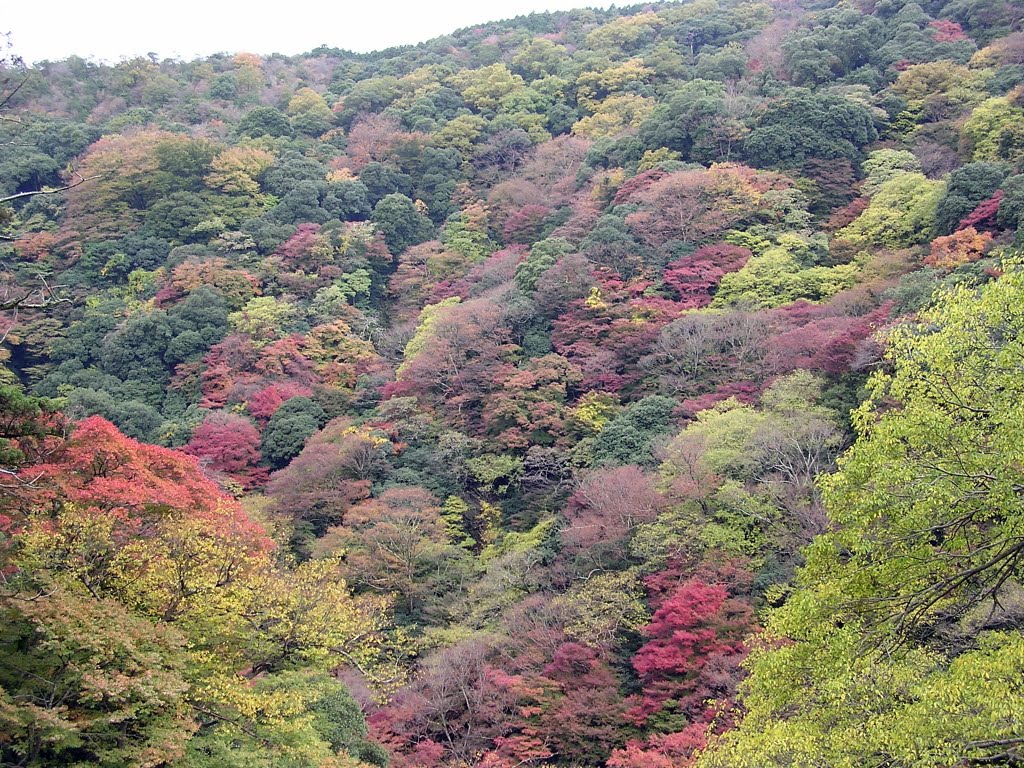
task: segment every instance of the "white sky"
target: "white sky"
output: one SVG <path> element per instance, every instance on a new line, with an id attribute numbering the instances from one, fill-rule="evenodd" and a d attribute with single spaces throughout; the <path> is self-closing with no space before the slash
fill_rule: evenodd
<path id="1" fill-rule="evenodd" d="M 297 54 L 322 45 L 365 52 L 396 45 L 413 44 L 475 24 L 507 18 L 536 11 L 566 10 L 579 7 L 607 7 L 610 3 L 597 0 L 497 0 L 493 2 L 464 0 L 248 0 L 91 0 L 51 0 L 36 7 L 33 2 L 7 2 L 0 16 L 0 33 L 10 32 L 13 52 L 29 62 L 63 59 L 72 54 L 110 62 L 155 51 L 160 58 L 175 57 L 189 59 L 218 52 L 239 52 Z"/>

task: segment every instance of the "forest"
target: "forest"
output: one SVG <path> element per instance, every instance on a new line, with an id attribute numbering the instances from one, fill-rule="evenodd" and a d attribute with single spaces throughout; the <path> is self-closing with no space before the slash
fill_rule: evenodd
<path id="1" fill-rule="evenodd" d="M 6 768 L 968 768 L 1024 765 L 1024 5 L 1007 0 L 688 0 L 521 16 L 366 55 L 323 46 L 299 57 L 246 52 L 195 59 L 0 61 L 0 764 Z"/>

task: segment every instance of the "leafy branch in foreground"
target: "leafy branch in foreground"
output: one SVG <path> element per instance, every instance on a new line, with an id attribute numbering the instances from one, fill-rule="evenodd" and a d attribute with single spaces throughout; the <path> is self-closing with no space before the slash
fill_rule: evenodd
<path id="1" fill-rule="evenodd" d="M 895 766 L 1020 764 L 1022 757 L 1018 714 L 1024 706 L 1024 637 L 1024 588 L 1021 583 L 1024 556 L 1024 445 L 1019 436 L 1024 413 L 1024 270 L 1017 261 L 1006 261 L 1003 275 L 979 290 L 957 288 L 939 296 L 934 308 L 888 334 L 890 371 L 873 375 L 870 398 L 854 413 L 857 441 L 839 464 L 839 471 L 821 480 L 823 498 L 837 529 L 818 537 L 806 551 L 807 560 L 785 605 L 769 614 L 765 644 L 752 654 L 742 703 L 748 712 L 741 726 L 704 755 L 702 766 L 890 765 Z"/>

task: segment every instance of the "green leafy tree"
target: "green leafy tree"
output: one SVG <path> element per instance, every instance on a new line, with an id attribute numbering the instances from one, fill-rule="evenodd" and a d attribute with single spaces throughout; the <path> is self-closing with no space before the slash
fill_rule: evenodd
<path id="1" fill-rule="evenodd" d="M 14 582 L 21 588 L 12 590 L 10 580 L 0 594 L 0 727 L 0 756 L 5 764 L 39 767 L 53 765 L 125 766 L 172 762 L 181 757 L 195 727 L 185 695 L 189 687 L 183 635 L 172 626 L 156 626 L 111 599 L 98 600 L 63 589 L 47 580 L 34 581 L 23 571 Z"/>
<path id="2" fill-rule="evenodd" d="M 953 171 L 948 178 L 946 194 L 939 203 L 936 214 L 936 234 L 947 235 L 957 230 L 960 220 L 968 216 L 979 204 L 992 196 L 1009 174 L 1010 168 L 1006 163 L 977 162 L 967 164 Z"/>
<path id="3" fill-rule="evenodd" d="M 648 396 L 631 405 L 608 422 L 595 438 L 590 450 L 592 460 L 595 465 L 610 464 L 643 464 L 652 462 L 652 447 L 659 438 L 664 437 L 669 427 L 672 411 L 677 405 L 675 400 L 662 396 Z"/>
<path id="4" fill-rule="evenodd" d="M 856 264 L 842 264 L 832 267 L 814 265 L 815 255 L 814 244 L 792 235 L 782 235 L 778 243 L 748 261 L 741 269 L 724 275 L 711 305 L 715 309 L 742 305 L 754 308 L 766 308 L 786 305 L 801 299 L 816 301 L 824 300 L 844 289 L 852 287 L 858 279 L 859 270 Z"/>
<path id="5" fill-rule="evenodd" d="M 1023 391 L 1019 372 L 1024 356 L 1024 271 L 1018 263 L 1006 263 L 1004 275 L 979 290 L 962 287 L 947 292 L 916 322 L 891 331 L 887 356 L 892 369 L 872 376 L 869 399 L 853 414 L 858 440 L 841 460 L 839 471 L 821 481 L 823 495 L 836 529 L 818 537 L 806 551 L 806 561 L 784 606 L 769 613 L 768 636 L 789 638 L 785 644 L 766 643 L 753 656 L 743 699 L 746 715 L 738 730 L 726 736 L 700 761 L 703 766 L 800 766 L 880 763 L 895 766 L 1012 763 L 1020 745 L 1017 713 L 1024 702 L 1019 682 L 1024 671 L 1024 642 L 1015 627 L 1024 545 L 1019 467 L 1024 457 L 1018 427 Z"/>
<path id="6" fill-rule="evenodd" d="M 499 248 L 489 236 L 488 231 L 486 212 L 481 206 L 475 205 L 448 217 L 441 235 L 442 244 L 449 250 L 464 255 L 470 262 L 478 262 Z"/>
<path id="7" fill-rule="evenodd" d="M 1000 97 L 987 100 L 977 107 L 964 123 L 963 134 L 973 149 L 973 159 L 980 161 L 1000 161 L 1019 162 L 1024 155 L 1024 109 L 1012 103 L 1008 97 Z"/>
<path id="8" fill-rule="evenodd" d="M 921 163 L 914 154 L 905 150 L 884 149 L 871 152 L 863 164 L 862 168 L 865 178 L 861 186 L 865 194 L 872 195 L 885 183 L 901 174 L 911 172 L 922 172 Z"/>
<path id="9" fill-rule="evenodd" d="M 485 454 L 467 460 L 466 465 L 472 479 L 485 489 L 502 495 L 507 493 L 519 480 L 523 472 L 523 460 L 517 457 L 506 454 Z"/>
<path id="10" fill-rule="evenodd" d="M 322 96 L 310 88 L 302 88 L 290 99 L 287 110 L 292 128 L 298 133 L 313 136 L 318 136 L 328 130 L 334 123 L 334 115 Z"/>
<path id="11" fill-rule="evenodd" d="M 179 764 L 184 768 L 311 768 L 318 765 L 387 766 L 387 756 L 382 747 L 368 740 L 366 725 L 359 706 L 341 683 L 329 675 L 309 669 L 270 674 L 254 684 L 256 693 L 289 703 L 276 718 L 261 724 L 261 732 L 225 727 L 207 728 L 190 741 L 185 757 Z M 266 742 L 288 744 L 288 750 L 277 753 L 267 751 Z"/>
<path id="12" fill-rule="evenodd" d="M 1017 175 L 1006 179 L 1001 187 L 1003 197 L 999 205 L 997 216 L 997 221 L 999 225 L 1008 229 L 1019 228 L 1024 221 L 1024 175 Z"/>
<path id="13" fill-rule="evenodd" d="M 698 79 L 684 84 L 672 93 L 666 101 L 656 107 L 651 115 L 640 128 L 638 135 L 648 149 L 664 147 L 679 153 L 684 158 L 698 160 L 716 160 L 728 158 L 728 151 L 720 152 L 730 144 L 725 103 L 725 87 L 720 83 L 702 79 Z M 718 143 L 719 137 L 726 140 L 726 147 L 720 147 Z"/>
<path id="14" fill-rule="evenodd" d="M 815 85 L 833 80 L 836 76 L 850 72 L 869 64 L 874 58 L 883 40 L 884 25 L 880 19 L 860 13 L 852 7 L 843 6 L 834 8 L 826 8 L 814 18 L 809 28 L 796 30 L 784 40 L 781 46 L 785 64 L 792 74 L 793 82 L 799 85 Z"/>
<path id="15" fill-rule="evenodd" d="M 434 229 L 430 219 L 420 212 L 412 200 L 401 193 L 391 193 L 383 197 L 374 207 L 371 220 L 383 235 L 389 249 L 394 253 L 400 253 L 410 246 L 423 242 L 432 236 Z"/>
<path id="16" fill-rule="evenodd" d="M 903 173 L 882 184 L 871 200 L 869 207 L 851 224 L 837 233 L 838 237 L 849 238 L 859 243 L 870 243 L 897 248 L 929 242 L 935 225 L 938 207 L 946 191 L 946 184 L 942 181 L 930 180 L 920 173 Z"/>
<path id="17" fill-rule="evenodd" d="M 483 68 L 463 70 L 450 78 L 451 84 L 458 90 L 465 101 L 479 111 L 492 113 L 498 108 L 500 99 L 525 85 L 523 78 L 509 71 L 504 64 L 497 63 Z"/>
<path id="18" fill-rule="evenodd" d="M 279 407 L 271 417 L 263 433 L 261 444 L 261 453 L 273 466 L 283 466 L 301 451 L 307 439 L 321 428 L 326 420 L 326 415 L 322 407 L 306 396 L 292 397 Z"/>
<path id="19" fill-rule="evenodd" d="M 860 162 L 862 149 L 878 136 L 871 113 L 865 106 L 834 93 L 818 93 L 797 89 L 771 102 L 745 140 L 743 150 L 747 158 L 756 166 L 799 167 L 810 158 L 833 159 L 845 158 L 855 163 Z"/>
<path id="20" fill-rule="evenodd" d="M 256 344 L 265 344 L 286 334 L 288 324 L 297 313 L 294 305 L 278 298 L 267 296 L 251 298 L 240 311 L 228 314 L 227 321 L 239 333 L 249 334 Z"/>
<path id="21" fill-rule="evenodd" d="M 516 284 L 526 293 L 533 293 L 541 276 L 556 263 L 559 258 L 574 251 L 573 245 L 566 238 L 548 238 L 534 244 L 531 248 L 528 257 L 516 267 L 515 278 Z"/>

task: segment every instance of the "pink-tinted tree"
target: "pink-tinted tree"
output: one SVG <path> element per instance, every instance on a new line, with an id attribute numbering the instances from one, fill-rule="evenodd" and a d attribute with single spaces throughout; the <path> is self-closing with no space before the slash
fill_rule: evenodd
<path id="1" fill-rule="evenodd" d="M 667 176 L 668 172 L 659 168 L 654 168 L 638 174 L 626 180 L 618 189 L 613 200 L 613 205 L 619 205 L 627 202 L 635 196 L 647 190 L 654 184 Z"/>
<path id="2" fill-rule="evenodd" d="M 525 760 L 544 760 L 557 756 L 590 765 L 602 764 L 614 748 L 622 744 L 624 735 L 622 725 L 626 704 L 619 692 L 619 681 L 608 665 L 595 650 L 579 643 L 567 642 L 557 648 L 552 658 L 539 675 L 507 676 L 498 680 L 519 699 L 519 717 L 511 722 L 510 732 L 495 739 L 495 756 L 505 760 L 493 762 L 499 766 Z"/>
<path id="3" fill-rule="evenodd" d="M 928 26 L 932 29 L 932 37 L 936 42 L 943 43 L 951 43 L 963 41 L 969 39 L 960 24 L 954 21 L 946 19 L 937 19 L 930 22 Z"/>
<path id="4" fill-rule="evenodd" d="M 578 254 L 569 254 L 559 259 L 538 278 L 533 299 L 538 310 L 543 316 L 551 318 L 560 315 L 571 302 L 586 297 L 595 283 L 592 264 L 584 257 Z"/>
<path id="5" fill-rule="evenodd" d="M 319 234 L 321 225 L 313 223 L 302 223 L 297 226 L 295 233 L 277 248 L 274 255 L 282 260 L 283 264 L 290 269 L 316 269 L 324 266 L 323 258 L 330 256 L 331 250 L 325 244 Z"/>
<path id="6" fill-rule="evenodd" d="M 1004 191 L 1000 188 L 991 197 L 983 201 L 969 214 L 960 221 L 957 226 L 957 230 L 973 229 L 996 230 L 996 220 L 1000 205 L 1005 195 Z"/>
<path id="7" fill-rule="evenodd" d="M 260 457 L 260 434 L 256 427 L 249 419 L 225 412 L 216 412 L 208 415 L 194 432 L 191 439 L 184 449 L 186 453 L 199 458 L 202 464 L 217 473 L 223 473 L 248 490 L 266 481 L 266 469 L 259 467 Z"/>
<path id="8" fill-rule="evenodd" d="M 604 547 L 621 546 L 623 540 L 641 523 L 651 522 L 663 507 L 664 501 L 655 488 L 652 479 L 636 466 L 626 466 L 594 470 L 584 476 L 565 509 L 567 525 L 562 532 L 563 543 L 571 547 L 586 550 Z"/>
<path id="9" fill-rule="evenodd" d="M 519 696 L 506 675 L 490 665 L 488 647 L 477 640 L 467 640 L 434 653 L 425 660 L 414 682 L 398 693 L 389 705 L 368 717 L 372 738 L 390 749 L 393 768 L 435 768 L 442 765 L 469 765 L 494 745 L 494 740 L 508 733 L 517 714 Z"/>
<path id="10" fill-rule="evenodd" d="M 311 388 L 292 382 L 283 382 L 270 384 L 251 393 L 245 400 L 248 413 L 264 424 L 284 402 L 293 397 L 299 396 L 310 397 L 313 393 Z"/>
<path id="11" fill-rule="evenodd" d="M 397 267 L 388 282 L 388 289 L 397 318 L 403 321 L 413 321 L 422 307 L 430 302 L 432 290 L 439 277 L 435 265 L 446 251 L 439 241 L 433 240 L 411 246 L 400 254 Z"/>
<path id="12" fill-rule="evenodd" d="M 719 282 L 724 274 L 735 271 L 743 267 L 752 255 L 748 249 L 723 243 L 705 246 L 690 254 L 674 261 L 666 266 L 663 277 L 665 284 L 674 290 L 683 304 L 688 308 L 700 308 L 708 305 Z"/>
<path id="13" fill-rule="evenodd" d="M 544 205 L 529 203 L 509 215 L 506 219 L 502 229 L 503 240 L 507 243 L 528 245 L 535 242 L 541 238 L 545 218 L 551 213 L 551 209 Z"/>
<path id="14" fill-rule="evenodd" d="M 260 349 L 259 356 L 253 365 L 254 372 L 267 379 L 288 380 L 299 386 L 310 386 L 316 379 L 313 362 L 305 354 L 310 344 L 308 338 L 296 333 L 270 343 Z"/>
<path id="15" fill-rule="evenodd" d="M 567 414 L 566 409 L 569 391 L 581 383 L 582 375 L 578 368 L 561 356 L 553 354 L 531 359 L 524 368 L 510 370 L 500 381 L 500 388 L 486 400 L 482 412 L 482 418 L 488 432 L 508 448 L 525 448 L 532 444 L 546 445 L 554 443 L 565 435 Z"/>
<path id="16" fill-rule="evenodd" d="M 877 307 L 846 307 L 838 298 L 829 304 L 819 305 L 803 301 L 775 310 L 767 315 L 775 331 L 767 342 L 767 353 L 764 359 L 766 370 L 774 374 L 781 374 L 803 369 L 837 375 L 868 364 L 874 360 L 878 352 L 876 343 L 873 339 L 875 332 L 886 323 L 891 312 L 891 303 Z"/>
<path id="17" fill-rule="evenodd" d="M 346 513 L 353 504 L 369 497 L 372 480 L 386 464 L 387 443 L 363 429 L 357 429 L 346 419 L 335 419 L 318 433 L 309 438 L 301 452 L 283 469 L 273 474 L 267 487 L 267 495 L 272 499 L 277 510 L 306 526 L 314 533 L 321 535 L 331 526 L 341 524 Z"/>
<path id="18" fill-rule="evenodd" d="M 584 375 L 582 388 L 618 391 L 635 383 L 641 376 L 639 361 L 657 337 L 660 329 L 684 311 L 684 304 L 645 295 L 651 283 L 640 278 L 626 282 L 608 270 L 594 272 L 594 285 L 586 299 L 576 300 L 553 322 L 552 341 L 555 350 L 580 367 Z M 557 268 L 557 264 L 538 280 L 538 295 L 545 284 L 546 279 Z M 560 263 L 574 257 L 563 257 Z"/>
<path id="19" fill-rule="evenodd" d="M 524 245 L 513 245 L 495 252 L 479 263 L 473 266 L 462 278 L 448 283 L 443 290 L 434 289 L 433 301 L 456 296 L 477 298 L 486 296 L 493 291 L 507 285 L 515 277 L 517 265 L 525 258 L 527 250 Z"/>
<path id="20" fill-rule="evenodd" d="M 247 336 L 234 333 L 212 347 L 203 360 L 205 367 L 201 375 L 203 398 L 199 405 L 206 408 L 222 408 L 229 402 L 242 399 L 238 388 L 244 383 L 251 384 L 255 378 L 252 372 L 260 353 Z"/>
<path id="21" fill-rule="evenodd" d="M 785 178 L 775 174 L 752 171 L 741 166 L 721 165 L 708 170 L 685 170 L 669 174 L 631 196 L 627 201 L 638 203 L 642 210 L 627 216 L 626 223 L 649 245 L 658 246 L 670 240 L 677 240 L 685 243 L 706 241 L 754 214 L 763 191 L 786 187 Z"/>
<path id="22" fill-rule="evenodd" d="M 584 163 L 592 142 L 583 138 L 566 134 L 538 145 L 519 173 L 519 178 L 529 181 L 536 188 L 542 191 L 543 199 L 535 197 L 525 202 L 540 202 L 555 207 L 568 204 L 576 193 L 576 175 Z"/>
<path id="23" fill-rule="evenodd" d="M 370 162 L 385 162 L 391 159 L 397 141 L 401 134 L 400 122 L 393 117 L 372 113 L 361 118 L 351 127 L 347 140 L 347 166 L 357 173 Z"/>
<path id="24" fill-rule="evenodd" d="M 625 748 L 614 751 L 606 763 L 607 768 L 686 768 L 692 764 L 698 752 L 707 745 L 709 731 L 715 733 L 723 731 L 722 714 L 714 708 L 708 708 L 698 721 L 693 722 L 677 732 L 665 734 L 656 734 L 645 740 L 631 740 Z"/>
<path id="25" fill-rule="evenodd" d="M 413 394 L 446 415 L 451 422 L 477 429 L 482 404 L 488 395 L 496 389 L 496 382 L 512 369 L 509 359 L 518 347 L 513 344 L 505 308 L 493 300 L 481 298 L 439 307 L 420 337 L 422 343 L 412 352 L 407 348 L 407 358 L 399 370 L 397 384 L 388 390 L 388 394 Z"/>

